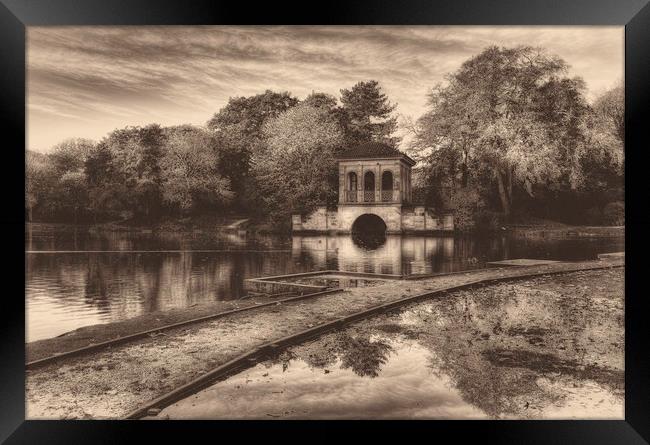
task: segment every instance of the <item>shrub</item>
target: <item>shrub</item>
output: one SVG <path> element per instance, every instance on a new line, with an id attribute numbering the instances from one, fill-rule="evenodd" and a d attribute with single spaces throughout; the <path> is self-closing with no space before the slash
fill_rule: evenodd
<path id="1" fill-rule="evenodd" d="M 625 205 L 623 201 L 615 201 L 607 204 L 604 208 L 602 214 L 603 218 L 602 219 L 604 224 L 609 225 L 620 226 L 625 224 Z"/>
<path id="2" fill-rule="evenodd" d="M 484 209 L 485 205 L 479 194 L 475 189 L 467 188 L 454 191 L 450 201 L 450 206 L 454 211 L 454 224 L 455 228 L 461 231 L 470 231 L 478 228 L 477 217 Z"/>
<path id="3" fill-rule="evenodd" d="M 602 224 L 603 217 L 602 212 L 598 206 L 594 206 L 586 210 L 585 215 L 586 223 L 592 225 L 598 225 Z"/>
<path id="4" fill-rule="evenodd" d="M 474 229 L 480 231 L 494 231 L 498 230 L 502 227 L 503 223 L 502 218 L 502 213 L 481 209 L 476 212 L 474 219 L 475 220 Z"/>

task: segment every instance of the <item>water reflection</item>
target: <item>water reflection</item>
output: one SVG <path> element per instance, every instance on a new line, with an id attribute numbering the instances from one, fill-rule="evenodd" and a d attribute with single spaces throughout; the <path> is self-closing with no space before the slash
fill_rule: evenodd
<path id="1" fill-rule="evenodd" d="M 310 343 L 303 347 L 289 350 L 268 363 L 280 363 L 285 372 L 295 360 L 301 360 L 314 368 L 325 369 L 336 365 L 341 369 L 348 369 L 358 376 L 373 378 L 379 376 L 382 366 L 388 362 L 389 354 L 395 350 L 386 339 L 371 339 L 369 335 L 351 335 L 346 332 L 341 332 L 316 343 Z"/>
<path id="2" fill-rule="evenodd" d="M 354 232 L 351 234 L 351 238 L 355 245 L 365 250 L 375 250 L 382 246 L 386 241 L 386 236 L 385 232 Z"/>
<path id="3" fill-rule="evenodd" d="M 485 261 L 517 257 L 564 259 L 592 258 L 599 252 L 623 250 L 623 239 L 573 240 L 566 242 L 510 239 L 505 236 L 478 238 L 474 237 L 382 235 L 382 239 L 361 242 L 349 235 L 295 236 L 289 237 L 220 232 L 199 232 L 184 234 L 166 232 L 116 231 L 27 224 L 26 229 L 26 285 L 27 341 L 51 337 L 85 325 L 121 320 L 150 312 L 238 298 L 244 296 L 243 279 L 252 277 L 328 269 L 394 274 L 445 272 L 481 267 Z"/>
<path id="4" fill-rule="evenodd" d="M 164 410 L 172 418 L 342 418 L 594 418 L 623 418 L 624 383 L 623 328 L 623 273 L 611 270 L 597 285 L 591 286 L 589 277 L 569 277 L 539 280 L 541 285 L 504 285 L 500 291 L 466 292 L 452 298 L 419 304 L 400 313 L 363 321 L 341 331 L 289 349 L 277 357 L 219 383 Z M 573 284 L 579 285 L 583 292 L 565 291 Z"/>
<path id="5" fill-rule="evenodd" d="M 261 364 L 165 409 L 159 416 L 175 419 L 321 419 L 458 418 L 484 418 L 485 414 L 464 401 L 460 393 L 451 386 L 448 379 L 431 379 L 426 364 L 426 350 L 415 345 L 400 352 L 403 360 L 389 360 L 381 366 L 381 372 L 370 377 L 359 377 L 356 371 L 337 357 L 325 367 L 315 367 L 303 359 L 295 359 L 283 371 L 282 364 Z M 400 347 L 397 342 L 391 347 Z"/>

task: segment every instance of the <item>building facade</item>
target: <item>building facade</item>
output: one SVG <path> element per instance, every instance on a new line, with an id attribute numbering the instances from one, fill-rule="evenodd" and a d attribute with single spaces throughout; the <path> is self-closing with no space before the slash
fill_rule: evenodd
<path id="1" fill-rule="evenodd" d="M 329 210 L 325 207 L 318 208 L 309 215 L 293 215 L 292 228 L 294 232 L 338 232 L 349 233 L 356 230 L 377 229 L 390 233 L 449 231 L 454 230 L 452 214 L 436 215 L 427 207 L 412 205 L 411 170 L 416 163 L 405 154 L 385 144 L 379 143 L 367 143 L 348 149 L 337 159 L 339 174 L 339 195 L 337 210 Z"/>

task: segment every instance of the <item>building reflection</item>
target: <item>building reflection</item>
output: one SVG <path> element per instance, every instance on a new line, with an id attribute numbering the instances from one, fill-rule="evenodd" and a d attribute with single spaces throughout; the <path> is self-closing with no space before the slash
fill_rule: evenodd
<path id="1" fill-rule="evenodd" d="M 383 243 L 375 248 L 369 248 L 365 245 L 359 243 L 352 237 L 348 235 L 320 235 L 306 236 L 294 235 L 292 239 L 292 255 L 296 258 L 307 253 L 311 256 L 318 268 L 328 268 L 356 272 L 391 274 L 415 274 L 450 271 L 461 266 L 459 261 L 453 262 L 454 259 L 463 260 L 462 253 L 456 251 L 457 240 L 451 236 L 444 237 L 387 235 Z"/>

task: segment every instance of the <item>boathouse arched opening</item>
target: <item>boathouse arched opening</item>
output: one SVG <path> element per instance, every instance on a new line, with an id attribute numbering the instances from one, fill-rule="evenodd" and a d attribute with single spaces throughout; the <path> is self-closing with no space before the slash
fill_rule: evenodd
<path id="1" fill-rule="evenodd" d="M 386 224 L 382 218 L 374 214 L 367 213 L 359 216 L 354 222 L 352 226 L 352 232 L 359 233 L 385 233 L 387 228 Z"/>
<path id="2" fill-rule="evenodd" d="M 376 214 L 361 214 L 354 222 L 351 229 L 353 242 L 364 249 L 371 250 L 378 248 L 386 242 L 386 234 L 387 226 L 383 219 Z"/>

